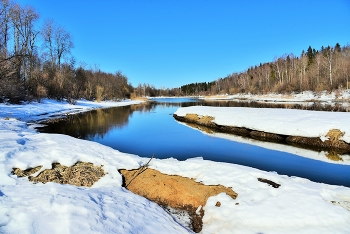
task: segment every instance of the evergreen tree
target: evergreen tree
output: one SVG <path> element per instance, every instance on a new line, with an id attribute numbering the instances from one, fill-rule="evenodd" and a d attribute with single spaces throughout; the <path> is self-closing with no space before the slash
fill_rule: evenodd
<path id="1" fill-rule="evenodd" d="M 341 50 L 341 47 L 339 43 L 336 43 L 335 48 L 334 46 L 334 51 L 337 52 L 339 52 L 340 54 Z"/>
<path id="2" fill-rule="evenodd" d="M 314 62 L 315 54 L 316 56 L 315 51 L 317 50 L 313 49 L 312 48 L 310 45 L 307 50 L 307 53 L 306 54 L 308 58 L 308 67 Z"/>

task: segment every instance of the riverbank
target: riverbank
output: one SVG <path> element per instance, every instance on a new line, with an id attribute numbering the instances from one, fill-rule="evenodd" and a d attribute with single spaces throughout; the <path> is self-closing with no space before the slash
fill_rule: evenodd
<path id="1" fill-rule="evenodd" d="M 143 102 L 142 100 L 127 100 L 119 102 L 107 101 L 100 102 L 96 102 L 84 100 L 77 100 L 75 105 L 69 103 L 65 101 L 60 102 L 55 100 L 43 99 L 40 103 L 36 102 L 24 103 L 20 105 L 0 104 L 0 117 L 5 118 L 14 118 L 22 121 L 29 122 L 38 122 L 44 120 L 59 118 L 69 115 L 75 114 L 101 108 L 107 108 L 130 105 L 135 104 L 139 104 Z"/>
<path id="2" fill-rule="evenodd" d="M 174 118 L 180 121 L 201 125 L 220 132 L 230 133 L 243 136 L 248 136 L 256 139 L 277 142 L 282 142 L 303 147 L 307 147 L 337 151 L 345 154 L 350 153 L 350 133 L 349 114 L 345 112 L 334 112 L 310 111 L 291 109 L 254 108 L 234 107 L 211 107 L 198 106 L 194 107 L 189 107 L 179 108 L 174 114 Z"/>
<path id="3" fill-rule="evenodd" d="M 300 93 L 280 94 L 275 93 L 263 94 L 252 94 L 240 93 L 232 95 L 224 94 L 226 95 L 206 96 L 200 98 L 208 100 L 243 100 L 261 102 L 275 102 L 273 103 L 279 102 L 284 103 L 307 102 L 345 102 L 350 103 L 350 89 L 348 90 L 339 90 L 331 92 L 325 91 L 319 92 L 305 91 Z"/>
<path id="4" fill-rule="evenodd" d="M 101 107 L 99 103 L 85 102 L 75 107 L 63 103 L 66 107 L 47 99 L 43 103 L 15 106 L 0 104 L 0 233 L 81 233 L 192 233 L 186 226 L 186 221 L 176 219 L 156 204 L 142 197 L 132 193 L 123 187 L 123 179 L 118 170 L 123 169 L 132 170 L 146 164 L 149 159 L 123 153 L 93 142 L 73 138 L 65 135 L 37 133 L 27 122 L 40 120 L 44 117 L 55 116 L 56 111 L 63 115 Z M 239 165 L 209 161 L 197 158 L 180 161 L 170 158 L 165 160 L 153 159 L 148 167 L 168 175 L 175 175 L 191 178 L 205 185 L 222 185 L 239 194 L 235 200 L 223 193 L 210 197 L 202 208 L 204 212 L 202 233 L 256 233 L 260 232 L 273 233 L 346 233 L 350 228 L 350 188 L 323 184 L 296 177 L 290 177 Z M 40 183 L 34 184 L 25 177 L 18 177 L 11 173 L 13 168 L 24 169 L 43 166 L 34 176 L 46 169 L 51 169 L 53 162 L 66 166 L 73 166 L 79 161 L 92 163 L 104 169 L 105 175 L 90 188 L 50 182 L 45 184 Z M 127 105 L 132 102 L 104 104 L 105 105 Z M 281 186 L 277 188 L 263 181 L 271 181 Z"/>

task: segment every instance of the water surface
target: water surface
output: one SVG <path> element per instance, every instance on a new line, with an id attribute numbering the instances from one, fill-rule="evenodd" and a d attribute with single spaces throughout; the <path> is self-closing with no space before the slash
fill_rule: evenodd
<path id="1" fill-rule="evenodd" d="M 87 140 L 98 142 L 104 145 L 109 146 L 122 152 L 134 154 L 144 157 L 150 157 L 154 154 L 156 158 L 174 158 L 183 160 L 194 157 L 201 157 L 208 160 L 233 163 L 252 167 L 267 171 L 274 171 L 280 174 L 307 178 L 313 181 L 346 186 L 350 187 L 350 166 L 330 163 L 297 156 L 292 154 L 234 141 L 215 137 L 193 129 L 176 121 L 172 115 L 179 107 L 198 105 L 233 106 L 232 102 L 207 102 L 195 99 L 158 99 L 154 101 L 144 104 L 96 110 L 81 114 L 70 116 L 66 119 L 38 130 L 42 132 L 60 133 Z"/>

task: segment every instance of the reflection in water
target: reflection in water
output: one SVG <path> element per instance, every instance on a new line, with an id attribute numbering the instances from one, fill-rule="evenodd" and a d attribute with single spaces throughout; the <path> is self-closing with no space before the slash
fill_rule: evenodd
<path id="1" fill-rule="evenodd" d="M 336 152 L 332 151 L 328 151 L 325 155 L 327 158 L 333 161 L 343 161 L 342 157 Z"/>
<path id="2" fill-rule="evenodd" d="M 168 107 L 173 106 L 184 107 L 201 105 L 202 106 L 228 107 L 240 107 L 263 108 L 267 108 L 290 109 L 296 109 L 318 111 L 346 112 L 350 112 L 350 102 L 335 102 L 331 103 L 327 102 L 289 102 L 263 102 L 259 101 L 237 100 L 214 100 L 192 99 L 188 99 L 184 103 L 185 98 L 173 99 L 165 98 L 163 99 L 155 99 L 149 103 L 157 103 L 160 105 L 164 105 Z"/>
<path id="3" fill-rule="evenodd" d="M 230 134 L 214 130 L 205 126 L 194 123 L 182 122 L 178 122 L 180 123 L 190 127 L 191 128 L 198 130 L 206 134 L 217 136 L 218 134 L 227 135 L 229 140 L 231 135 L 235 142 L 236 140 L 237 142 L 237 137 L 244 139 L 251 144 L 256 144 L 252 142 L 260 142 L 260 145 L 274 144 L 275 146 L 275 147 L 271 149 L 278 149 L 282 151 L 286 151 L 281 149 L 281 147 L 285 148 L 286 147 L 297 149 L 298 148 L 313 151 L 316 153 L 314 154 L 320 153 L 318 154 L 323 154 L 331 161 L 337 162 L 339 161 L 343 161 L 342 157 L 347 155 L 347 151 L 346 151 L 339 149 L 323 149 L 318 147 L 305 145 L 303 147 L 297 144 L 291 143 L 288 144 L 287 142 L 283 141 L 278 142 L 274 141 L 261 141 L 257 139 L 247 136 L 243 136 L 232 134 Z M 350 162 L 347 162 L 347 164 L 350 164 Z"/>
<path id="4" fill-rule="evenodd" d="M 117 128 L 122 128 L 128 124 L 129 119 L 135 111 L 142 113 L 155 112 L 157 108 L 175 108 L 193 106 L 204 106 L 227 107 L 241 107 L 264 108 L 284 108 L 293 109 L 316 110 L 328 110 L 332 106 L 333 110 L 340 111 L 345 111 L 344 107 L 340 105 L 330 105 L 322 104 L 317 102 L 297 104 L 277 103 L 267 103 L 251 101 L 243 101 L 239 100 L 233 101 L 218 101 L 195 99 L 172 99 L 157 99 L 141 104 L 105 109 L 99 109 L 84 113 L 67 116 L 67 118 L 37 129 L 40 131 L 50 133 L 59 133 L 69 135 L 78 138 L 90 140 L 94 140 L 94 138 L 103 138 L 105 134 L 112 129 Z M 213 133 L 211 129 L 205 127 L 187 123 L 191 127 L 199 129 L 207 133 Z M 329 159 L 336 160 L 342 160 L 338 158 L 336 151 L 333 153 L 329 152 Z"/>
<path id="5" fill-rule="evenodd" d="M 74 115 L 67 116 L 66 118 L 56 121 L 53 123 L 47 123 L 46 126 L 38 127 L 38 131 L 46 133 L 58 133 L 72 136 L 78 138 L 90 140 L 94 140 L 96 138 L 101 138 L 112 129 L 117 128 L 122 128 L 128 124 L 129 119 L 135 111 L 142 113 L 151 112 L 155 112 L 156 107 L 159 106 L 167 108 L 172 107 L 181 107 L 183 103 L 168 103 L 146 102 L 148 103 L 128 106 L 123 106 L 115 108 L 99 109 L 87 112 Z M 195 105 L 195 102 L 193 102 L 188 105 Z"/>
<path id="6" fill-rule="evenodd" d="M 53 133 L 58 133 L 72 136 L 78 138 L 92 140 L 94 137 L 103 138 L 106 133 L 112 128 L 121 128 L 128 124 L 129 115 L 131 115 L 134 107 L 128 106 L 124 107 L 105 109 L 99 109 L 87 112 L 74 115 L 67 116 L 67 119 L 60 120 L 53 124 L 49 124 L 43 127 L 37 129 L 42 132 Z"/>
<path id="7" fill-rule="evenodd" d="M 204 101 L 203 105 L 213 106 L 232 107 L 240 107 L 263 108 L 268 108 L 291 109 L 299 109 L 303 110 L 322 111 L 345 112 L 350 112 L 349 103 L 337 103 L 315 102 L 301 102 L 297 103 L 269 102 L 246 101 L 233 100 L 231 101 Z"/>

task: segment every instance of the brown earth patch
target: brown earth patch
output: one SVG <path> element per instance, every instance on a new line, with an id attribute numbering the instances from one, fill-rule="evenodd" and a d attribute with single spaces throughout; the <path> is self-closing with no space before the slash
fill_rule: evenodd
<path id="1" fill-rule="evenodd" d="M 241 136 L 250 136 L 250 130 L 242 127 L 225 126 L 223 125 L 217 125 L 217 127 L 218 131 L 226 133 L 229 133 Z"/>
<path id="2" fill-rule="evenodd" d="M 69 184 L 79 186 L 83 186 L 90 187 L 97 181 L 106 174 L 101 166 L 95 166 L 91 163 L 83 162 L 77 162 L 76 164 L 70 167 L 64 166 L 59 163 L 52 163 L 52 169 L 47 169 L 43 171 L 37 176 L 29 176 L 29 180 L 34 183 L 42 182 L 44 184 L 48 182 L 54 182 L 62 184 Z M 24 170 L 14 167 L 12 173 L 20 177 L 31 175 L 40 170 L 42 166 L 37 167 Z"/>
<path id="3" fill-rule="evenodd" d="M 284 138 L 278 134 L 262 132 L 263 131 L 251 131 L 250 134 L 251 137 L 255 139 L 267 141 L 278 142 L 284 141 Z"/>
<path id="4" fill-rule="evenodd" d="M 340 150 L 344 152 L 350 152 L 350 145 L 342 140 L 338 139 L 345 134 L 340 131 L 340 130 L 336 129 L 332 129 L 327 133 L 326 137 L 330 139 L 323 141 L 318 137 L 309 137 L 293 136 L 289 136 L 285 139 L 288 143 L 292 143 L 300 145 L 312 146 L 327 149 L 336 149 Z"/>
<path id="5" fill-rule="evenodd" d="M 235 199 L 238 194 L 234 192 L 231 188 L 227 188 L 221 185 L 207 185 L 197 182 L 193 179 L 174 175 L 170 175 L 164 174 L 156 170 L 148 168 L 142 168 L 134 170 L 118 170 L 123 176 L 125 187 L 134 193 L 138 194 L 164 207 L 170 206 L 175 209 L 183 210 L 187 211 L 191 218 L 192 228 L 195 232 L 201 231 L 203 223 L 202 222 L 202 218 L 204 215 L 204 211 L 202 208 L 206 203 L 208 198 L 223 192 Z"/>

